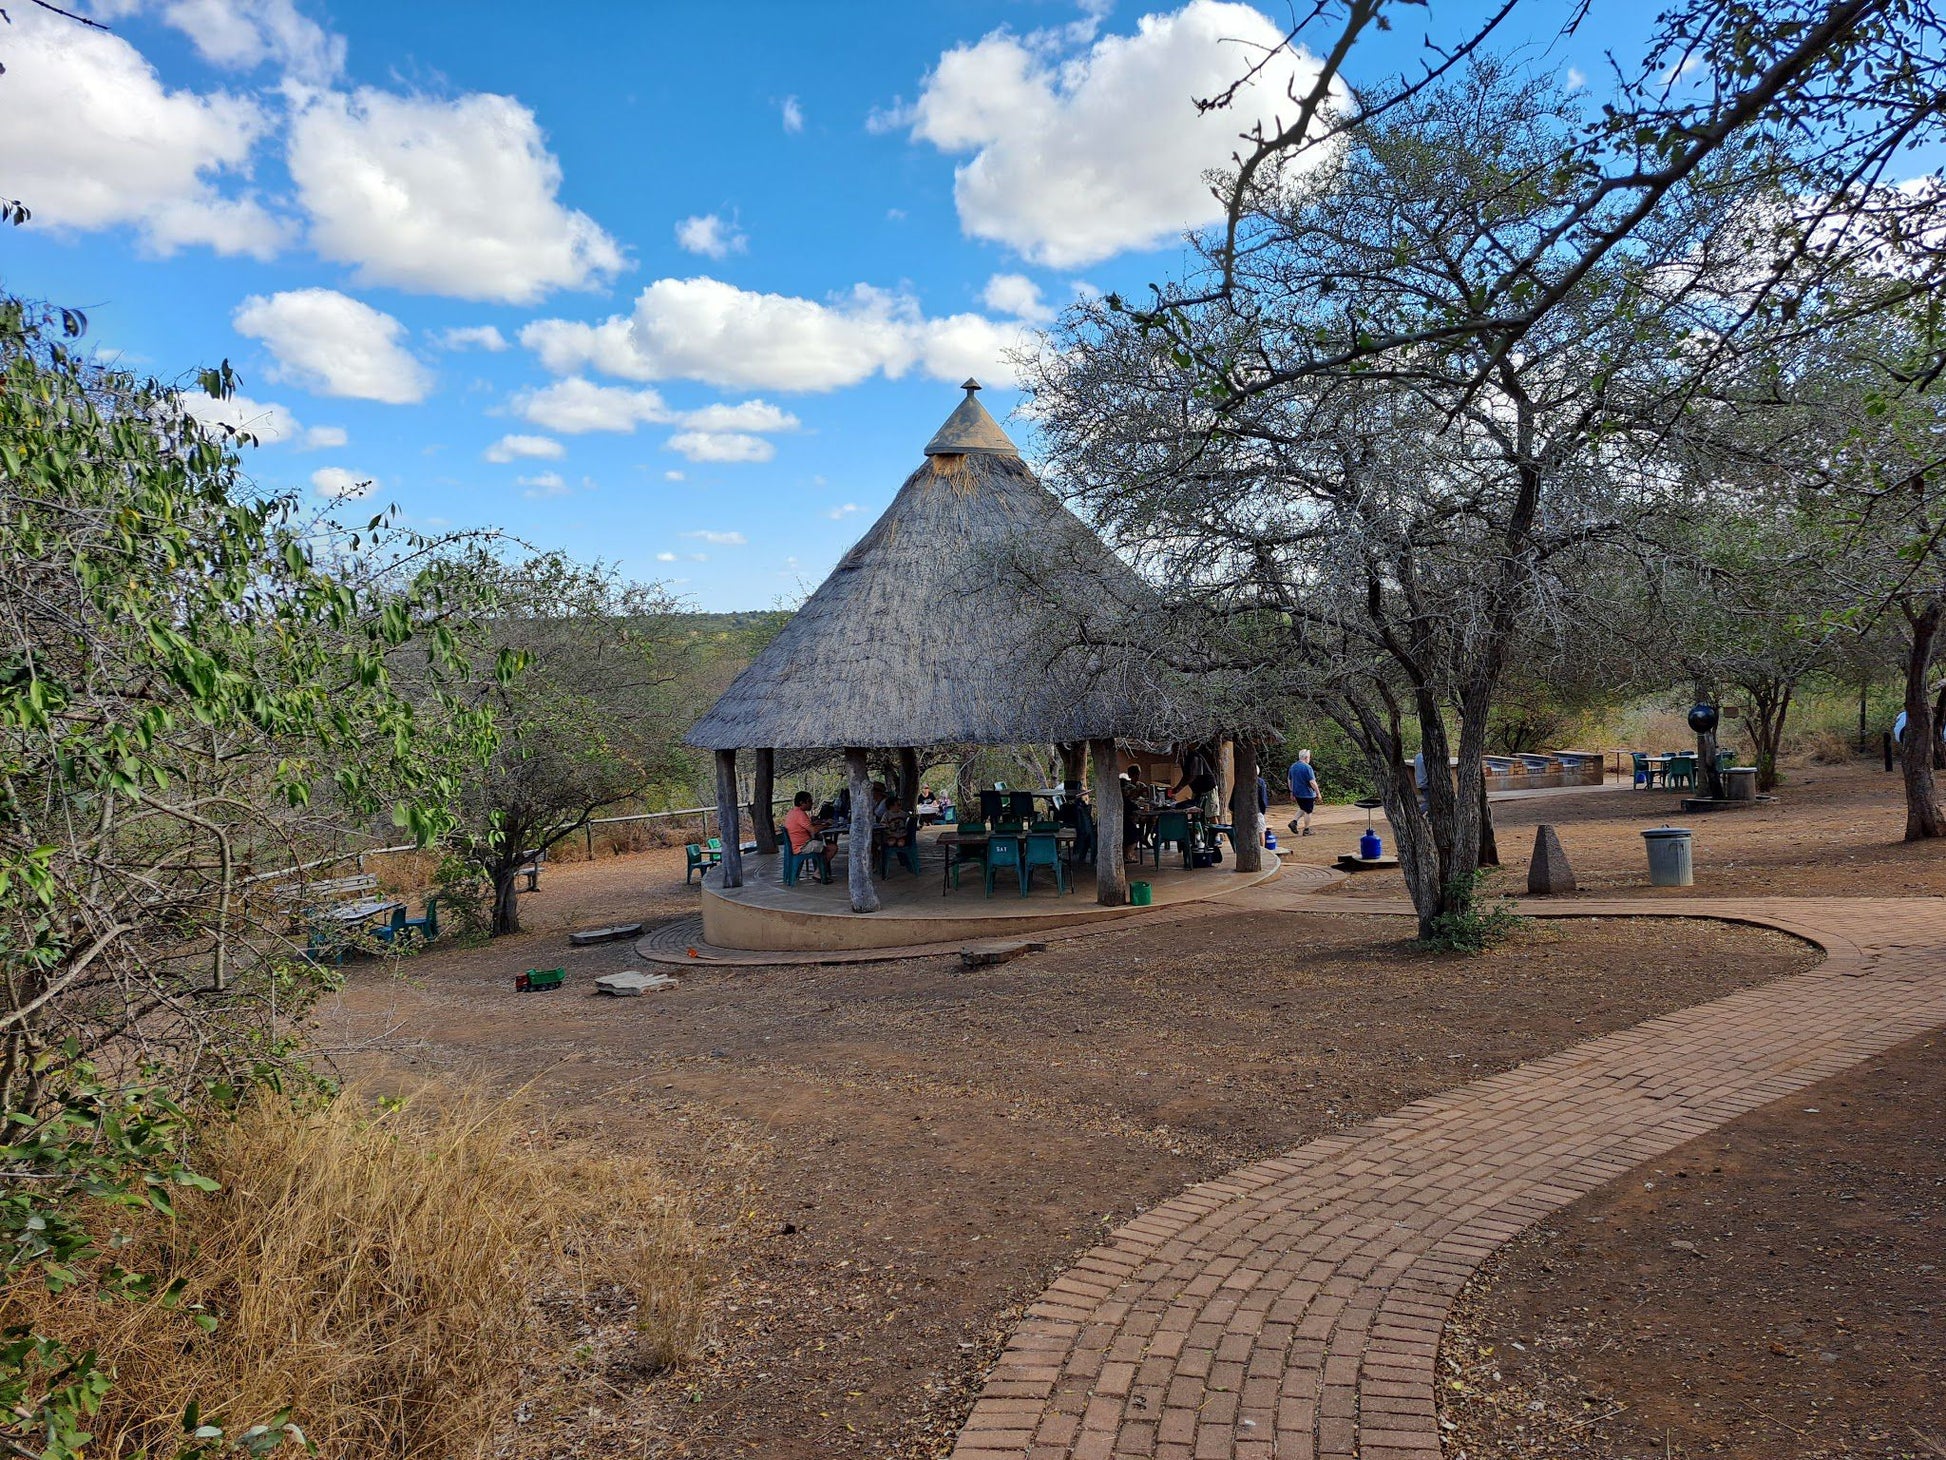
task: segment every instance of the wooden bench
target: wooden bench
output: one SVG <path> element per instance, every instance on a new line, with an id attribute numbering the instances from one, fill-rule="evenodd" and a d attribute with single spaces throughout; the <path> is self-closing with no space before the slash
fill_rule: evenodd
<path id="1" fill-rule="evenodd" d="M 515 877 L 525 877 L 526 885 L 520 890 L 531 892 L 538 891 L 538 880 L 547 858 L 546 848 L 522 853 L 522 864 L 516 869 Z"/>
<path id="2" fill-rule="evenodd" d="M 310 881 L 296 880 L 281 882 L 276 886 L 276 896 L 283 901 L 337 901 L 371 894 L 377 891 L 379 883 L 375 874 L 360 874 L 354 876 Z"/>

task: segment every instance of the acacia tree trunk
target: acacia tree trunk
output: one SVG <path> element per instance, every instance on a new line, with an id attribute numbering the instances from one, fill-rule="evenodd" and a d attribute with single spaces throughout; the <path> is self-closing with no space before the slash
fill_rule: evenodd
<path id="1" fill-rule="evenodd" d="M 1946 681 L 1942 681 L 1933 708 L 1933 724 L 1935 728 L 1933 739 L 1933 770 L 1946 770 L 1946 743 L 1937 732 L 1939 727 L 1946 724 Z"/>
<path id="2" fill-rule="evenodd" d="M 1124 813 L 1115 743 L 1111 738 L 1088 741 L 1088 750 L 1092 765 L 1092 792 L 1096 823 L 1097 902 L 1104 907 L 1126 905 L 1128 895 L 1124 858 Z"/>
<path id="3" fill-rule="evenodd" d="M 715 751 L 716 791 L 720 838 L 723 844 L 719 873 L 719 887 L 726 890 L 743 886 L 741 855 L 741 826 L 737 795 L 735 749 Z"/>
<path id="4" fill-rule="evenodd" d="M 873 832 L 871 783 L 866 750 L 849 747 L 844 753 L 851 797 L 851 820 L 847 853 L 850 904 L 855 913 L 869 913 L 877 911 L 880 905 L 871 877 Z"/>
<path id="5" fill-rule="evenodd" d="M 774 786 L 775 750 L 767 747 L 755 750 L 755 772 L 751 810 L 755 840 L 759 854 L 774 855 L 778 850 L 778 839 L 774 815 L 775 790 Z"/>
<path id="6" fill-rule="evenodd" d="M 919 786 L 919 758 L 916 748 L 902 748 L 899 752 L 899 797 L 906 811 L 910 813 L 916 808 Z"/>
<path id="7" fill-rule="evenodd" d="M 1239 739 L 1234 746 L 1234 783 L 1231 796 L 1232 839 L 1236 857 L 1236 871 L 1243 873 L 1256 873 L 1262 870 L 1263 842 L 1263 824 L 1257 796 L 1258 764 L 1258 748 L 1253 742 Z"/>
<path id="8" fill-rule="evenodd" d="M 493 898 L 489 932 L 494 937 L 522 932 L 518 912 L 518 893 L 516 885 L 518 858 L 510 856 L 497 858 L 491 873 Z"/>
<path id="9" fill-rule="evenodd" d="M 1779 782 L 1777 762 L 1794 685 L 1786 680 L 1741 680 L 1738 687 L 1750 696 L 1753 713 L 1748 723 L 1751 731 L 1753 760 L 1757 770 L 1757 790 L 1764 792 L 1772 791 Z"/>
<path id="10" fill-rule="evenodd" d="M 1946 836 L 1946 816 L 1939 805 L 1933 772 L 1935 729 L 1927 682 L 1946 608 L 1946 600 L 1933 599 L 1916 611 L 1909 607 L 1904 610 L 1910 632 L 1907 648 L 1905 699 L 1906 727 L 1900 750 L 1907 809 L 1905 841 L 1918 841 Z"/>
<path id="11" fill-rule="evenodd" d="M 1492 818 L 1483 774 L 1479 783 L 1479 842 L 1478 865 L 1498 867 L 1501 863 L 1497 848 L 1497 837 Z"/>

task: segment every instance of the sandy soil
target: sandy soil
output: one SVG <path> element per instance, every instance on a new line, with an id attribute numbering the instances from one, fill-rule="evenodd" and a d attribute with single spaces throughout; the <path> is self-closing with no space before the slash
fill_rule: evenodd
<path id="1" fill-rule="evenodd" d="M 1903 844 L 1904 808 L 1899 777 L 1862 765 L 1793 767 L 1772 801 L 1747 810 L 1685 816 L 1680 809 L 1681 793 L 1606 789 L 1494 801 L 1493 812 L 1504 867 L 1497 890 L 1523 893 L 1537 824 L 1555 825 L 1582 891 L 1603 895 L 1681 896 L 1750 895 L 1934 895 L 1946 893 L 1946 844 Z M 1688 891 L 1649 888 L 1642 830 L 1667 823 L 1691 827 L 1695 887 Z M 1291 838 L 1281 831 L 1290 811 L 1273 807 L 1273 825 L 1280 830 L 1281 856 L 1326 865 L 1343 852 L 1355 852 L 1364 814 L 1332 807 L 1331 822 L 1309 838 Z M 1359 873 L 1336 890 L 1343 895 L 1404 896 L 1403 879 L 1394 871 Z"/>
<path id="2" fill-rule="evenodd" d="M 1946 1154 L 1933 1117 L 1946 1099 L 1946 1045 L 1929 1036 L 1733 1123 L 1654 1162 L 1561 1212 L 1499 1253 L 1466 1290 L 1441 1350 L 1449 1460 L 1563 1460 L 1711 1456 L 1750 1460 L 1946 1456 Z"/>
<path id="3" fill-rule="evenodd" d="M 631 963 L 628 945 L 568 950 L 564 927 L 688 911 L 679 850 L 550 870 L 525 907 L 530 933 L 480 949 L 439 948 L 391 974 L 376 964 L 352 965 L 345 993 L 322 1012 L 318 1033 L 346 1071 L 381 1085 L 453 1070 L 514 1087 L 564 1134 L 650 1149 L 691 1186 L 699 1220 L 712 1237 L 719 1290 L 712 1346 L 685 1370 L 652 1378 L 617 1368 L 573 1389 L 573 1406 L 538 1395 L 510 1456 L 823 1456 L 940 1455 L 1019 1308 L 1108 1227 L 1194 1181 L 1585 1037 L 1810 965 L 1816 955 L 1781 935 L 1718 925 L 1606 919 L 1535 925 L 1513 945 L 1478 960 L 1439 958 L 1411 948 L 1401 919 L 1243 914 L 1119 930 L 981 971 L 947 958 L 855 967 L 693 971 L 674 992 L 621 1002 L 592 994 L 592 975 Z M 529 966 L 568 967 L 563 991 L 516 995 L 512 975 Z"/>

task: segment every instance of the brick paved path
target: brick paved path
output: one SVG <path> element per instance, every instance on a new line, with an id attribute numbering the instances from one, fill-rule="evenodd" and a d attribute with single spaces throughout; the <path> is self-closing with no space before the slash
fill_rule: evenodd
<path id="1" fill-rule="evenodd" d="M 959 1436 L 954 1458 L 1220 1460 L 1425 1460 L 1439 1452 L 1434 1393 L 1438 1337 L 1451 1304 L 1482 1259 L 1525 1227 L 1626 1171 L 1750 1110 L 1821 1080 L 1946 1021 L 1946 899 L 1685 899 L 1681 903 L 1577 902 L 1573 915 L 1710 916 L 1780 928 L 1821 944 L 1829 956 L 1818 968 L 1606 1035 L 1191 1188 L 1121 1228 L 1049 1287 L 1015 1332 Z M 1279 897 L 1272 883 L 1253 902 L 1322 911 L 1383 910 L 1366 900 Z"/>

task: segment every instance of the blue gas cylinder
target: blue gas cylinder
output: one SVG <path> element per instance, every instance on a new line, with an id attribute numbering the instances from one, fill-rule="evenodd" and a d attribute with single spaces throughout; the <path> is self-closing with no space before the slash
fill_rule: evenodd
<path id="1" fill-rule="evenodd" d="M 1266 830 L 1264 837 L 1264 845 L 1265 849 L 1274 851 L 1277 850 L 1278 844 L 1274 831 Z"/>
<path id="2" fill-rule="evenodd" d="M 1362 860 L 1378 860 L 1383 854 L 1382 840 L 1374 830 L 1369 829 L 1359 838 L 1359 855 Z"/>

